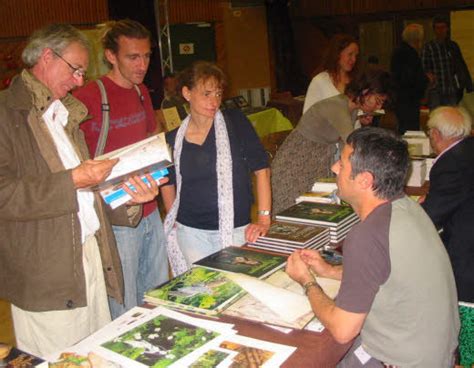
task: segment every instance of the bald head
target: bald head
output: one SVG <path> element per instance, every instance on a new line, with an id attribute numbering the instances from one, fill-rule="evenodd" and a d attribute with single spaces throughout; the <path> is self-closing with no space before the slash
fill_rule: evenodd
<path id="1" fill-rule="evenodd" d="M 430 138 L 433 149 L 439 154 L 453 143 L 471 134 L 472 121 L 470 115 L 461 107 L 443 106 L 437 108 L 431 112 L 428 123 L 428 127 L 430 130 Z"/>

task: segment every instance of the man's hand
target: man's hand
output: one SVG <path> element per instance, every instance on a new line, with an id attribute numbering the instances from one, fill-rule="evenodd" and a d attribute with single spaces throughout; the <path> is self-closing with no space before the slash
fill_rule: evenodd
<path id="1" fill-rule="evenodd" d="M 123 184 L 123 189 L 133 198 L 126 203 L 129 205 L 133 205 L 150 202 L 159 194 L 159 185 L 166 183 L 170 179 L 166 178 L 161 178 L 158 185 L 154 179 L 148 174 L 145 176 L 150 184 L 146 184 L 139 176 L 130 177 L 128 181 L 134 187 L 133 191 L 127 184 Z"/>
<path id="2" fill-rule="evenodd" d="M 301 250 L 297 250 L 292 253 L 288 259 L 286 267 L 286 272 L 291 278 L 297 282 L 302 285 L 306 284 L 307 282 L 314 281 L 314 278 L 309 269 L 309 267 L 303 260 L 301 256 Z"/>
<path id="3" fill-rule="evenodd" d="M 255 242 L 259 236 L 263 236 L 266 235 L 270 227 L 271 223 L 271 217 L 267 215 L 259 215 L 258 222 L 259 223 L 252 223 L 248 225 L 245 231 L 245 237 L 247 242 Z"/>
<path id="4" fill-rule="evenodd" d="M 310 267 L 313 272 L 320 276 L 327 277 L 332 273 L 332 266 L 324 260 L 318 251 L 310 249 L 303 249 L 301 252 L 301 257 L 304 262 Z"/>
<path id="5" fill-rule="evenodd" d="M 118 159 L 112 159 L 108 160 L 87 160 L 83 162 L 78 166 L 72 170 L 72 178 L 75 188 L 85 188 L 93 186 L 98 184 L 104 181 L 108 177 L 111 172 L 113 167 L 118 163 Z"/>
<path id="6" fill-rule="evenodd" d="M 421 195 L 418 199 L 418 203 L 421 204 L 426 200 L 426 195 Z"/>

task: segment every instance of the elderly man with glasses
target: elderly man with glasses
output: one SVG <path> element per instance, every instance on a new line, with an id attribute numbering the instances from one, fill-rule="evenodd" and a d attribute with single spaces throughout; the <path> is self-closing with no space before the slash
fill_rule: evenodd
<path id="1" fill-rule="evenodd" d="M 78 124 L 88 115 L 85 106 L 69 94 L 72 89 L 83 84 L 88 62 L 88 45 L 83 35 L 71 25 L 51 25 L 34 32 L 21 57 L 27 67 L 0 96 L 0 231 L 2 238 L 0 249 L 0 297 L 11 302 L 17 346 L 30 353 L 43 356 L 76 343 L 111 320 L 107 302 L 107 293 L 121 302 L 123 295 L 122 272 L 113 234 L 99 196 L 88 188 L 102 182 L 109 174 L 117 160 L 96 161 L 87 159 L 88 151 Z M 156 185 L 149 188 L 137 178 L 132 178 L 137 189 L 131 193 L 133 204 L 148 201 L 158 193 Z M 123 207 L 110 214 L 114 221 L 132 226 L 139 214 Z"/>

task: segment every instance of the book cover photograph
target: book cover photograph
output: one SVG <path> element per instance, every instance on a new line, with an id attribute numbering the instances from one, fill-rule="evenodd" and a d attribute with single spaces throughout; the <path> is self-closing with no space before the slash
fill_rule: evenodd
<path id="1" fill-rule="evenodd" d="M 0 343 L 0 367 L 11 368 L 18 368 L 41 367 L 48 367 L 47 362 L 40 358 L 18 349 L 15 347 L 2 343 Z"/>
<path id="2" fill-rule="evenodd" d="M 166 305 L 170 307 L 202 313 L 209 314 L 217 314 L 232 301 L 244 292 L 241 287 L 227 278 L 224 273 L 202 267 L 193 267 L 193 268 L 155 289 L 145 292 L 145 300 L 150 303 Z"/>
<path id="3" fill-rule="evenodd" d="M 287 258 L 284 256 L 273 255 L 254 251 L 237 247 L 227 247 L 202 259 L 193 264 L 207 268 L 239 273 L 240 273 L 259 278 L 263 277 L 285 265 Z"/>
<path id="4" fill-rule="evenodd" d="M 345 220 L 354 215 L 354 210 L 350 207 L 341 205 L 320 203 L 308 202 L 301 202 L 279 213 L 276 218 L 280 220 L 287 219 L 305 221 L 323 224 L 337 224 Z"/>
<path id="5" fill-rule="evenodd" d="M 158 316 L 147 322 L 126 332 L 110 341 L 104 343 L 100 346 L 138 362 L 148 367 L 166 367 L 190 353 L 208 342 L 218 336 L 217 332 L 207 330 L 203 328 L 191 325 L 181 321 L 164 316 Z"/>
<path id="6" fill-rule="evenodd" d="M 263 240 L 282 241 L 288 243 L 304 244 L 327 230 L 323 227 L 313 226 L 301 224 L 291 223 L 279 221 L 276 221 L 272 223 L 268 232 L 265 236 L 260 237 L 259 240 Z"/>
<path id="7" fill-rule="evenodd" d="M 218 337 L 209 345 L 209 349 L 198 357 L 189 356 L 190 359 L 185 359 L 180 362 L 183 367 L 204 368 L 222 368 L 226 367 L 235 368 L 255 368 L 259 367 L 268 368 L 279 367 L 296 349 L 295 347 L 247 337 L 235 334 L 236 335 L 222 335 Z M 218 366 L 214 363 L 218 361 Z"/>

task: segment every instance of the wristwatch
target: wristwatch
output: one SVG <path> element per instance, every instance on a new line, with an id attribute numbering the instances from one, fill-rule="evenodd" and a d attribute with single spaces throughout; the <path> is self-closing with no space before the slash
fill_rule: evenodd
<path id="1" fill-rule="evenodd" d="M 259 215 L 270 216 L 271 212 L 270 210 L 258 210 L 257 213 Z"/>
<path id="2" fill-rule="evenodd" d="M 305 295 L 308 295 L 309 289 L 314 286 L 315 287 L 320 288 L 319 284 L 314 280 L 312 281 L 310 281 L 304 284 L 303 287 Z"/>

